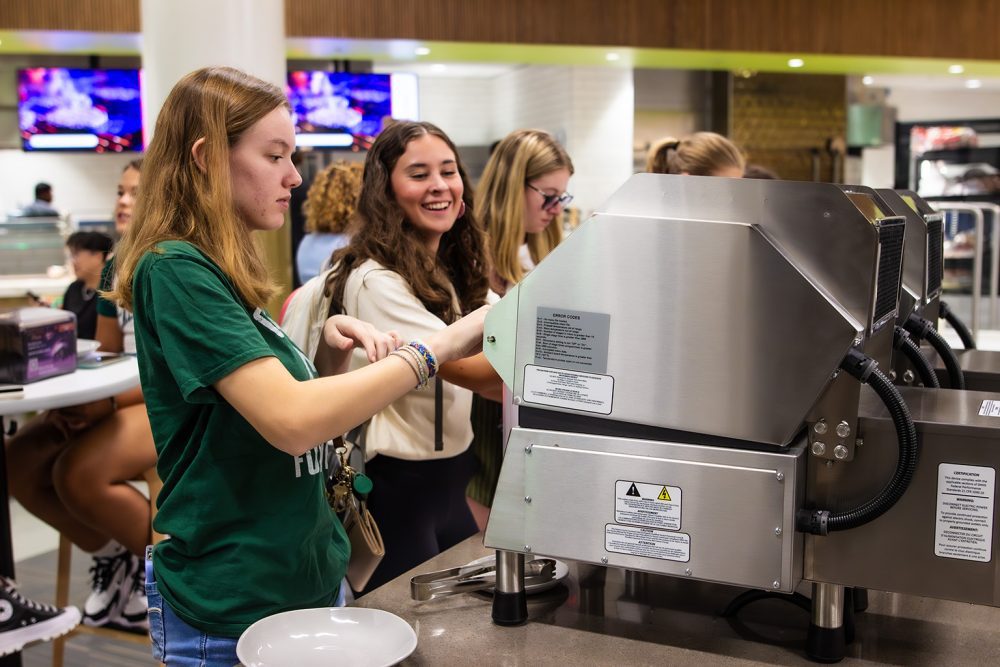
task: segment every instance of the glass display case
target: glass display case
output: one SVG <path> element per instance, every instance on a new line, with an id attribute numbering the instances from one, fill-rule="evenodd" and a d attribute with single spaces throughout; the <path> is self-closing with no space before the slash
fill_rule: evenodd
<path id="1" fill-rule="evenodd" d="M 64 246 L 63 222 L 57 217 L 17 217 L 11 216 L 0 223 L 0 273 L 6 276 L 17 275 L 45 275 L 51 265 L 65 265 L 66 261 Z"/>

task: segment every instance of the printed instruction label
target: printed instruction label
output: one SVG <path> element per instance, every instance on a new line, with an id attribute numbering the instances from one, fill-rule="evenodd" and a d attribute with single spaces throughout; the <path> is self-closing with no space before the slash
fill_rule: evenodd
<path id="1" fill-rule="evenodd" d="M 995 468 L 942 463 L 938 468 L 937 505 L 935 532 L 935 556 L 985 562 L 991 561 L 995 483 Z"/>
<path id="2" fill-rule="evenodd" d="M 615 484 L 615 522 L 677 531 L 681 528 L 681 507 L 682 493 L 680 487 L 631 481 L 618 480 Z"/>
<path id="3" fill-rule="evenodd" d="M 526 365 L 523 387 L 523 401 L 531 403 L 567 408 L 602 414 L 610 414 L 612 410 L 614 379 L 610 376 L 560 369 Z"/>
<path id="4" fill-rule="evenodd" d="M 606 374 L 609 342 L 610 314 L 560 309 L 539 306 L 536 311 L 536 329 L 534 361 L 555 368 L 576 370 L 599 374 Z"/>
<path id="5" fill-rule="evenodd" d="M 606 524 L 605 533 L 605 549 L 610 552 L 674 561 L 685 562 L 690 561 L 690 535 L 683 533 L 666 531 L 650 528 L 644 528 L 614 524 Z"/>
<path id="6" fill-rule="evenodd" d="M 983 416 L 1000 417 L 1000 400 L 988 400 L 983 400 L 978 415 Z"/>

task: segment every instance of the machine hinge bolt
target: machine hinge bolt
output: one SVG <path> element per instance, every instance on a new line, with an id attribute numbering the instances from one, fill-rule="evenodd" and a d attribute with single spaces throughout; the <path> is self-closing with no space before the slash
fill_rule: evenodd
<path id="1" fill-rule="evenodd" d="M 825 443 L 817 441 L 812 444 L 811 449 L 812 453 L 816 456 L 823 456 L 826 451 L 826 447 Z"/>
<path id="2" fill-rule="evenodd" d="M 525 448 L 525 452 L 530 455 L 532 451 L 533 444 L 528 444 Z"/>
<path id="3" fill-rule="evenodd" d="M 524 548 L 525 552 L 530 553 L 531 551 L 531 546 L 526 544 Z"/>
<path id="4" fill-rule="evenodd" d="M 783 532 L 782 528 L 779 526 L 780 527 L 775 527 L 774 532 L 775 536 L 781 536 Z"/>
<path id="5" fill-rule="evenodd" d="M 864 442 L 863 438 L 857 438 L 855 441 L 855 447 L 862 447 L 864 446 Z"/>
<path id="6" fill-rule="evenodd" d="M 528 504 L 530 504 L 532 501 L 532 497 L 530 496 L 525 496 L 524 498 L 524 502 Z"/>
<path id="7" fill-rule="evenodd" d="M 686 568 L 684 572 L 685 572 L 685 575 L 690 576 L 692 575 L 692 571 L 690 568 Z"/>
<path id="8" fill-rule="evenodd" d="M 491 335 L 487 337 L 487 342 L 491 344 L 493 344 L 497 341 L 496 340 L 495 336 Z"/>
<path id="9" fill-rule="evenodd" d="M 608 563 L 608 559 L 605 555 L 605 557 L 601 557 L 601 561 L 603 564 L 607 564 Z"/>
<path id="10" fill-rule="evenodd" d="M 839 376 L 840 372 L 839 370 L 835 370 L 831 375 L 831 380 L 835 379 Z"/>
<path id="11" fill-rule="evenodd" d="M 772 588 L 777 589 L 781 588 L 780 587 L 780 581 L 778 580 L 776 580 L 772 582 Z"/>
<path id="12" fill-rule="evenodd" d="M 863 341 L 864 340 L 862 334 L 857 334 L 852 343 L 856 346 L 860 345 Z"/>
<path id="13" fill-rule="evenodd" d="M 814 433 L 819 435 L 823 435 L 827 433 L 828 427 L 825 419 L 821 419 L 815 423 L 813 429 Z"/>
<path id="14" fill-rule="evenodd" d="M 781 482 L 784 480 L 785 476 L 783 472 L 778 472 L 777 471 L 776 476 L 777 481 Z"/>
<path id="15" fill-rule="evenodd" d="M 521 405 L 523 399 L 519 396 L 514 396 L 512 400 L 513 404 L 516 405 Z"/>
<path id="16" fill-rule="evenodd" d="M 912 383 L 915 377 L 915 375 L 912 370 L 906 369 L 903 374 L 903 381 L 908 384 Z"/>
<path id="17" fill-rule="evenodd" d="M 838 444 L 834 449 L 834 457 L 839 460 L 843 460 L 846 459 L 849 453 L 847 448 L 843 445 Z"/>
<path id="18" fill-rule="evenodd" d="M 847 438 L 850 434 L 851 431 L 850 426 L 846 421 L 841 421 L 837 426 L 835 430 L 838 437 L 843 438 Z"/>

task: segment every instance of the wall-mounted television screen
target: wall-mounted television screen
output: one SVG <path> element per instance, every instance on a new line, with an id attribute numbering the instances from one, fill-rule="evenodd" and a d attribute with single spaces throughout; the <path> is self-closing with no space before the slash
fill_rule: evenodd
<path id="1" fill-rule="evenodd" d="M 105 152 L 142 151 L 143 145 L 139 70 L 46 68 L 33 68 L 18 70 L 18 114 L 23 149 L 27 151 L 47 150 Z"/>
<path id="2" fill-rule="evenodd" d="M 418 116 L 416 76 L 411 74 L 369 74 L 316 71 L 289 71 L 287 79 L 287 94 L 293 110 L 298 146 L 333 147 L 352 149 L 368 149 L 388 119 L 417 120 Z"/>

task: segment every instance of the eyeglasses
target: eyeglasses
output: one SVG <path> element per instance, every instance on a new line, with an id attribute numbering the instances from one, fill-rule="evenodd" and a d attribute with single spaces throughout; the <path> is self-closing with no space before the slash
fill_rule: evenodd
<path id="1" fill-rule="evenodd" d="M 565 208 L 573 201 L 574 196 L 565 192 L 561 194 L 548 194 L 527 182 L 526 186 L 543 197 L 542 209 L 548 209 L 553 207 L 557 204 Z"/>

